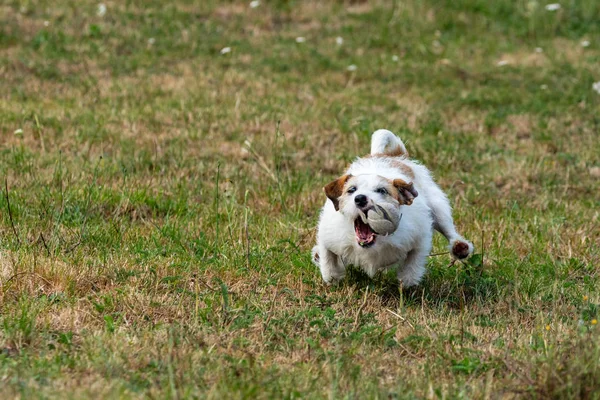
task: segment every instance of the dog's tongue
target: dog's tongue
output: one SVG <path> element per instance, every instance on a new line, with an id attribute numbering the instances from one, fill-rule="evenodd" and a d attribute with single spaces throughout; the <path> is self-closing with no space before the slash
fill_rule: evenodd
<path id="1" fill-rule="evenodd" d="M 355 230 L 359 245 L 363 246 L 371 244 L 375 239 L 375 234 L 369 225 L 363 222 L 361 218 L 357 218 L 355 221 Z"/>

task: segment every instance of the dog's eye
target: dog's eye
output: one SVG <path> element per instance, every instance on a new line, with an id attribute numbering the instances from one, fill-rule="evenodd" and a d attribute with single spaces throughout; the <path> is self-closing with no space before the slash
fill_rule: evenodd
<path id="1" fill-rule="evenodd" d="M 353 186 L 351 187 L 347 190 L 347 193 L 351 194 L 352 193 L 356 192 L 357 188 Z"/>
<path id="2" fill-rule="evenodd" d="M 376 192 L 380 194 L 384 195 L 388 194 L 388 191 L 384 188 L 380 188 L 376 189 Z"/>

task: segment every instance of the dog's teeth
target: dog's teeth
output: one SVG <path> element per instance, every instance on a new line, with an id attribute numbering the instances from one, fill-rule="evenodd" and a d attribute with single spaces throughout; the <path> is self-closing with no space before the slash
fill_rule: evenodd
<path id="1" fill-rule="evenodd" d="M 359 215 L 361 219 L 364 224 L 368 224 L 368 218 L 366 214 L 361 211 L 360 210 Z"/>

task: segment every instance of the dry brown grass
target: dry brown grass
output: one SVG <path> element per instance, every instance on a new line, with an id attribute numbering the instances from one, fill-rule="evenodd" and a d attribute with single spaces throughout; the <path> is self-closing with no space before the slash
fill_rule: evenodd
<path id="1" fill-rule="evenodd" d="M 420 2 L 312 2 L 265 4 L 251 11 L 246 3 L 145 5 L 108 2 L 105 18 L 96 17 L 96 4 L 78 8 L 67 2 L 48 7 L 33 1 L 24 13 L 15 5 L 2 5 L 7 38 L 0 47 L 3 96 L 0 100 L 1 176 L 8 180 L 12 222 L 3 190 L 0 202 L 0 383 L 11 397 L 141 397 L 272 398 L 287 397 L 552 398 L 593 398 L 598 376 L 597 292 L 600 233 L 595 189 L 598 185 L 597 97 L 590 84 L 599 72 L 596 47 L 582 48 L 575 36 L 559 35 L 541 14 L 535 41 L 515 28 L 513 20 L 492 20 L 468 7 L 460 10 Z M 366 153 L 370 132 L 384 126 L 401 134 L 411 154 L 431 168 L 454 205 L 457 226 L 477 247 L 477 257 L 464 264 L 451 262 L 446 255 L 431 256 L 426 281 L 417 289 L 400 291 L 390 275 L 369 280 L 354 269 L 340 287 L 324 287 L 309 258 L 319 208 L 325 200 L 321 186 L 340 174 L 353 157 Z M 436 237 L 435 253 L 443 252 L 446 244 Z M 515 22 L 524 17 L 519 9 L 511 15 Z M 218 53 L 225 45 L 233 48 L 227 56 Z"/>

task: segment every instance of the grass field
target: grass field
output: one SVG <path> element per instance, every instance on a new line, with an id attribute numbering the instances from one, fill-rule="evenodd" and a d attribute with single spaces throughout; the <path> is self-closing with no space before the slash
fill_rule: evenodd
<path id="1" fill-rule="evenodd" d="M 593 84 L 600 80 L 600 2 L 593 0 L 564 1 L 557 10 L 543 2 L 503 0 L 304 1 L 262 0 L 256 8 L 238 1 L 74 1 L 7 0 L 0 7 L 0 389 L 3 398 L 350 398 L 541 398 L 600 398 L 600 93 Z M 367 153 L 372 130 L 390 128 L 404 139 L 411 154 L 429 167 L 451 200 L 458 229 L 476 245 L 476 253 L 468 262 L 452 264 L 448 254 L 432 256 L 422 285 L 401 291 L 390 273 L 371 280 L 355 269 L 339 286 L 326 287 L 310 260 L 319 208 L 326 201 L 321 187 L 340 174 L 353 157 Z M 436 234 L 434 254 L 445 252 L 446 242 Z"/>

